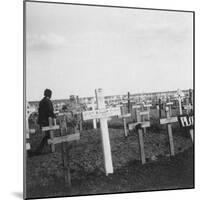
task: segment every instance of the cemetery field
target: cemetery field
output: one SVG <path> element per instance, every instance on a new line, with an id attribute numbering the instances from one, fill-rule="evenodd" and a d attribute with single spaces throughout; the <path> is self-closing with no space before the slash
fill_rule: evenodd
<path id="1" fill-rule="evenodd" d="M 157 111 L 153 110 L 150 117 L 151 127 L 147 128 L 147 132 L 144 136 L 144 145 L 146 160 L 146 164 L 142 165 L 140 159 L 140 151 L 138 141 L 138 136 L 135 131 L 131 131 L 127 137 L 124 136 L 123 125 L 122 120 L 115 117 L 108 122 L 114 172 L 115 173 L 105 176 L 100 128 L 92 129 L 92 121 L 84 122 L 83 126 L 84 130 L 81 132 L 80 139 L 72 144 L 69 151 L 70 163 L 70 167 L 72 183 L 71 189 L 67 188 L 64 183 L 64 176 L 60 144 L 56 145 L 56 153 L 50 153 L 50 147 L 45 148 L 43 154 L 31 157 L 27 157 L 27 181 L 27 191 L 28 197 L 32 198 L 54 196 L 68 196 L 105 193 L 128 192 L 151 190 L 173 189 L 180 188 L 193 188 L 193 144 L 189 135 L 186 131 L 182 131 L 176 124 L 172 124 L 175 150 L 175 156 L 170 158 L 170 153 L 168 136 L 166 126 L 160 125 L 156 115 Z M 33 150 L 41 140 L 42 134 L 38 132 L 30 136 L 30 142 Z M 131 122 L 131 119 L 126 120 Z"/>

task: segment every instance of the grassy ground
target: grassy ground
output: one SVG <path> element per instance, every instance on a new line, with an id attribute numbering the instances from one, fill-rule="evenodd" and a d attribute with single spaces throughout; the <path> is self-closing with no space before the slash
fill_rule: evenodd
<path id="1" fill-rule="evenodd" d="M 99 129 L 95 130 L 91 129 L 92 122 L 83 123 L 86 130 L 81 132 L 81 137 L 79 141 L 73 143 L 69 152 L 70 158 L 70 165 L 72 181 L 72 186 L 69 190 L 64 182 L 64 176 L 60 145 L 56 145 L 56 153 L 49 153 L 49 147 L 46 147 L 42 155 L 31 157 L 27 157 L 27 197 L 31 198 L 59 196 L 68 196 L 94 194 L 107 193 L 132 192 L 150 190 L 157 190 L 183 188 L 190 188 L 194 187 L 193 182 L 193 145 L 188 133 L 180 129 L 177 124 L 173 124 L 173 132 L 176 157 L 170 157 L 168 137 L 165 125 L 160 127 L 156 109 L 151 112 L 151 128 L 147 128 L 147 132 L 144 136 L 145 153 L 147 161 L 145 165 L 141 165 L 137 133 L 132 130 L 127 138 L 124 137 L 123 126 L 121 119 L 113 118 L 109 123 L 109 130 L 111 145 L 114 173 L 106 176 L 104 171 L 103 156 L 101 142 L 101 134 Z M 31 135 L 31 145 L 34 149 L 39 143 L 43 135 L 39 133 L 35 135 Z"/>

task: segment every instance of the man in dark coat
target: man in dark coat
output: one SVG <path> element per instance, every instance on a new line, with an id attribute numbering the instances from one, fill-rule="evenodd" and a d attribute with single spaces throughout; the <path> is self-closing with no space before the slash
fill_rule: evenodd
<path id="1" fill-rule="evenodd" d="M 50 99 L 52 94 L 52 91 L 48 89 L 47 88 L 44 92 L 44 98 L 39 102 L 39 106 L 38 113 L 39 111 L 38 123 L 40 126 L 40 128 L 44 126 L 49 126 L 49 117 L 54 118 L 55 118 L 54 109 L 53 110 L 53 105 Z"/>
<path id="2" fill-rule="evenodd" d="M 39 114 L 38 119 L 38 123 L 40 127 L 40 129 L 45 126 L 49 126 L 49 117 L 54 118 L 55 118 L 54 110 L 53 105 L 51 101 L 52 91 L 49 89 L 45 89 L 44 93 L 44 97 L 39 103 L 39 108 L 38 110 Z M 50 137 L 50 132 L 48 131 L 46 131 L 44 136 L 41 142 L 37 148 L 35 153 L 38 154 L 40 154 L 45 145 L 49 144 L 47 142 Z"/>

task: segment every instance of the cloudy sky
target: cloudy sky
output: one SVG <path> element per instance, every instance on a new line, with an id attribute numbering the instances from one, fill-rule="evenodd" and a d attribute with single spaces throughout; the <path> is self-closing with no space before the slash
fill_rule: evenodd
<path id="1" fill-rule="evenodd" d="M 94 96 L 94 88 L 103 88 L 106 95 L 131 93 L 160 91 L 192 88 L 193 84 L 193 40 L 192 13 L 159 11 L 135 9 L 129 9 L 115 8 L 56 4 L 36 3 L 26 2 L 26 78 L 27 100 L 41 100 L 44 88 L 50 88 L 53 92 L 53 99 L 67 98 L 72 94 L 82 96 Z"/>

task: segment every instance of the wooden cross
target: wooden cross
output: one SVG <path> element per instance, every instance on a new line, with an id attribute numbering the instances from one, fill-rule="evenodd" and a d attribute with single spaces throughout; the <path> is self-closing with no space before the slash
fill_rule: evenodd
<path id="1" fill-rule="evenodd" d="M 161 118 L 161 113 L 162 115 L 161 111 L 162 113 L 162 103 L 160 97 L 159 100 L 159 118 Z"/>
<path id="2" fill-rule="evenodd" d="M 146 162 L 145 154 L 144 145 L 143 135 L 143 131 L 142 129 L 149 127 L 150 127 L 150 121 L 143 121 L 145 122 L 140 122 L 132 123 L 128 124 L 128 129 L 131 130 L 136 129 L 136 130 L 138 133 L 139 141 L 140 153 L 142 164 L 145 164 Z"/>
<path id="3" fill-rule="evenodd" d="M 166 106 L 169 107 L 169 115 L 172 116 L 172 110 L 171 106 L 173 105 L 173 102 L 168 102 L 167 101 Z"/>
<path id="4" fill-rule="evenodd" d="M 78 127 L 79 127 L 79 131 L 82 131 L 83 129 L 83 123 L 81 115 L 82 115 L 82 112 L 76 112 L 76 117 L 80 119 L 77 120 L 79 120 Z"/>
<path id="5" fill-rule="evenodd" d="M 181 116 L 183 114 L 182 109 L 182 102 L 181 104 L 182 99 L 184 96 L 183 92 L 179 89 L 178 88 L 176 95 L 175 93 L 175 97 L 178 99 L 179 107 L 179 112 Z"/>
<path id="6" fill-rule="evenodd" d="M 192 106 L 193 104 L 193 90 L 191 89 L 189 89 L 189 102 Z"/>
<path id="7" fill-rule="evenodd" d="M 80 133 L 76 133 L 74 134 L 68 135 L 57 137 L 52 138 L 48 140 L 48 144 L 53 144 L 53 145 L 62 143 L 66 142 L 70 142 L 75 140 L 79 140 L 80 138 Z"/>
<path id="8" fill-rule="evenodd" d="M 97 110 L 89 111 L 84 111 L 82 114 L 83 120 L 100 119 L 100 126 L 102 139 L 102 143 L 104 159 L 104 164 L 106 175 L 113 173 L 113 168 L 111 151 L 109 135 L 107 120 L 108 118 L 112 116 L 116 116 L 120 115 L 120 109 L 119 107 L 113 108 L 106 108 L 105 105 L 104 97 L 102 89 L 96 89 L 95 92 L 97 103 Z"/>
<path id="9" fill-rule="evenodd" d="M 150 119 L 149 115 L 150 117 L 150 115 L 149 111 L 143 111 L 139 112 L 139 114 L 141 117 L 140 116 L 141 122 L 144 122 L 145 120 L 144 116 L 147 116 L 149 122 Z M 146 127 L 143 128 L 145 129 L 143 129 L 145 134 L 146 134 Z"/>
<path id="10" fill-rule="evenodd" d="M 130 92 L 128 92 L 128 97 L 127 95 L 128 99 L 127 97 L 128 103 L 128 113 L 132 112 L 131 111 L 130 98 Z"/>
<path id="11" fill-rule="evenodd" d="M 42 126 L 42 131 L 47 132 L 45 131 L 50 131 L 50 137 L 53 141 L 54 137 L 54 131 L 59 129 L 59 125 L 56 125 L 56 119 L 51 119 L 53 118 L 49 117 L 49 126 L 43 127 Z M 55 146 L 52 142 L 51 147 L 51 151 L 54 152 L 55 152 Z M 53 122 L 54 120 L 54 124 L 53 126 Z"/>
<path id="12" fill-rule="evenodd" d="M 67 187 L 71 188 L 71 183 L 70 166 L 70 161 L 69 152 L 70 148 L 69 143 L 73 141 L 76 141 L 80 139 L 80 133 L 77 133 L 68 135 L 64 135 L 67 131 L 66 116 L 64 112 L 62 115 L 60 113 L 59 117 L 60 116 L 59 120 L 60 126 L 60 136 L 58 137 L 51 138 L 48 140 L 48 144 L 52 145 L 61 144 L 61 151 L 63 166 L 64 171 L 64 175 L 65 183 L 67 183 Z M 63 120 L 61 120 L 61 116 L 63 118 Z M 65 149 L 64 142 L 66 146 L 66 148 Z M 66 157 L 65 155 L 66 153 Z"/>
<path id="13" fill-rule="evenodd" d="M 131 113 L 129 113 L 125 114 L 125 111 L 123 105 L 121 108 L 121 113 L 123 114 L 117 117 L 120 118 L 123 120 L 124 130 L 125 137 L 129 136 L 128 135 L 127 129 L 126 118 L 131 117 Z"/>
<path id="14" fill-rule="evenodd" d="M 151 104 L 143 104 L 142 107 L 142 112 L 139 113 L 141 117 L 141 121 L 145 121 L 144 117 L 145 119 L 145 116 L 147 116 L 147 120 L 150 121 L 150 107 L 153 105 Z M 146 133 L 146 128 L 144 128 L 144 133 Z M 148 109 L 146 110 L 148 111 L 144 111 L 144 108 Z"/>
<path id="15" fill-rule="evenodd" d="M 143 130 L 145 134 L 146 132 L 146 128 L 149 127 L 150 127 L 149 115 L 149 111 L 139 111 L 139 107 L 140 108 L 142 107 L 139 105 L 135 105 L 137 106 L 133 106 L 133 110 L 134 108 L 136 111 L 136 121 L 138 122 L 133 123 L 129 123 L 128 125 L 128 129 L 131 130 L 136 129 L 137 133 L 138 131 L 139 142 L 140 152 L 142 164 L 144 164 L 146 163 L 144 147 L 143 132 Z M 144 121 L 144 120 L 143 116 L 147 115 L 148 117 L 148 121 Z M 150 106 L 147 106 L 147 108 L 150 108 Z"/>
<path id="16" fill-rule="evenodd" d="M 169 109 L 170 108 L 166 107 L 166 116 L 167 118 L 160 119 L 160 124 L 167 124 L 168 136 L 169 136 L 170 150 L 171 156 L 174 156 L 175 154 L 174 146 L 173 137 L 172 129 L 171 124 L 176 122 L 178 121 L 177 117 L 171 117 L 170 114 Z"/>
<path id="17" fill-rule="evenodd" d="M 90 105 L 92 109 L 93 112 L 96 108 L 95 100 L 93 99 L 91 104 Z M 96 119 L 93 119 L 93 129 L 96 129 L 97 128 L 97 124 Z"/>
<path id="18" fill-rule="evenodd" d="M 141 122 L 145 121 L 145 117 L 143 116 L 147 116 L 148 122 L 150 119 L 150 107 L 153 105 L 149 104 L 146 104 L 148 105 L 135 105 L 131 107 L 134 109 L 135 109 L 136 117 L 136 122 Z M 146 127 L 144 127 L 144 133 L 146 133 Z M 147 108 L 147 111 L 144 111 L 144 107 L 145 108 Z M 138 110 L 140 109 L 143 110 L 143 111 Z"/>
<path id="19" fill-rule="evenodd" d="M 134 105 L 133 104 L 132 109 L 135 110 L 136 121 L 139 122 L 137 121 L 141 121 L 141 118 L 139 114 L 139 110 L 141 107 L 141 105 Z"/>
<path id="20" fill-rule="evenodd" d="M 146 108 L 149 113 L 148 118 L 149 121 L 150 119 L 150 107 L 152 107 L 152 104 L 144 104 L 143 107 Z"/>

